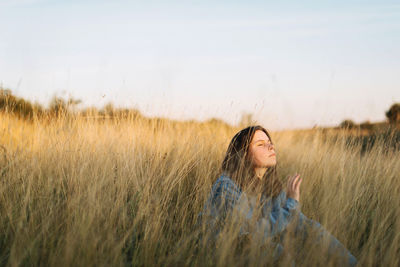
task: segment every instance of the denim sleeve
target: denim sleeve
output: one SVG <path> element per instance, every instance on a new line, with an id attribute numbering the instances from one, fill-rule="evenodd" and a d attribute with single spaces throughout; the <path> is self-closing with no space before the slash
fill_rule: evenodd
<path id="1" fill-rule="evenodd" d="M 283 195 L 285 199 L 282 206 L 279 205 L 266 212 L 266 216 L 264 218 L 263 224 L 264 236 L 267 238 L 271 237 L 285 230 L 287 226 L 291 221 L 295 213 L 299 210 L 299 206 L 298 201 L 292 198 L 286 198 L 286 195 Z"/>

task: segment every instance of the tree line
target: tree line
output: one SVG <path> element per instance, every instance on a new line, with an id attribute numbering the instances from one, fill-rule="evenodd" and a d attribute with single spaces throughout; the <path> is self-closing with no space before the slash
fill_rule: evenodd
<path id="1" fill-rule="evenodd" d="M 48 121 L 59 118 L 73 118 L 73 116 L 80 116 L 89 119 L 102 121 L 106 119 L 109 120 L 132 119 L 140 119 L 152 123 L 158 127 L 167 124 L 165 123 L 180 124 L 206 123 L 205 124 L 217 125 L 226 129 L 230 129 L 232 126 L 219 118 L 212 118 L 204 122 L 200 122 L 192 120 L 184 121 L 179 121 L 166 118 L 150 118 L 143 115 L 138 109 L 132 108 L 122 108 L 116 107 L 111 103 L 106 104 L 102 108 L 90 107 L 79 109 L 76 107 L 83 102 L 82 101 L 71 97 L 67 99 L 55 96 L 50 100 L 48 107 L 45 107 L 38 103 L 34 103 L 20 97 L 13 95 L 11 90 L 0 87 L 0 113 L 4 113 L 11 114 L 17 117 L 28 121 L 39 120 L 44 120 Z"/>
<path id="2" fill-rule="evenodd" d="M 395 103 L 391 105 L 391 107 L 385 113 L 385 114 L 387 121 L 390 125 L 395 127 L 400 125 L 400 103 Z M 374 126 L 371 122 L 367 121 L 360 124 L 357 124 L 353 121 L 349 119 L 345 119 L 347 120 L 342 121 L 339 126 L 340 128 L 351 129 L 357 128 L 369 130 L 372 130 Z"/>
<path id="3" fill-rule="evenodd" d="M 92 118 L 112 118 L 143 117 L 139 110 L 132 108 L 115 108 L 112 103 L 108 103 L 103 107 L 99 109 L 95 107 L 89 107 L 78 110 L 76 108 L 82 101 L 71 97 L 67 99 L 55 96 L 51 100 L 47 108 L 38 103 L 33 103 L 28 100 L 13 95 L 11 90 L 0 87 L 0 112 L 12 114 L 20 118 L 30 120 L 37 118 L 46 118 L 65 117 L 78 114 L 85 117 Z M 400 103 L 394 103 L 385 113 L 388 123 L 395 126 L 400 125 Z M 359 129 L 372 130 L 375 125 L 368 121 L 358 124 L 348 118 L 340 123 L 339 127 L 347 129 Z M 252 114 L 244 114 L 240 124 L 249 124 L 252 119 Z M 214 118 L 209 121 L 227 124 L 226 123 Z"/>
<path id="4" fill-rule="evenodd" d="M 38 103 L 33 103 L 30 101 L 20 97 L 13 95 L 12 91 L 8 89 L 0 88 L 0 112 L 11 114 L 23 119 L 30 120 L 35 119 L 45 118 L 66 117 L 78 114 L 82 116 L 94 118 L 114 118 L 135 117 L 142 116 L 139 110 L 130 108 L 115 108 L 112 103 L 106 104 L 103 108 L 89 107 L 80 110 L 76 110 L 76 106 L 83 102 L 82 101 L 71 97 L 67 99 L 55 96 L 51 100 L 47 108 Z"/>

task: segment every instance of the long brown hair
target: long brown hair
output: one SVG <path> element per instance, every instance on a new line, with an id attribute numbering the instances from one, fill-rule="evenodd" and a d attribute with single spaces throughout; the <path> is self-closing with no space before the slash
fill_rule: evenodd
<path id="1" fill-rule="evenodd" d="M 244 190 L 256 193 L 257 195 L 261 194 L 267 197 L 276 197 L 281 192 L 283 187 L 277 176 L 277 166 L 269 167 L 261 179 L 256 178 L 254 170 L 250 161 L 249 150 L 249 146 L 256 131 L 261 130 L 267 135 L 273 145 L 271 137 L 267 130 L 261 126 L 257 125 L 255 126 L 250 126 L 239 131 L 232 139 L 229 145 L 224 159 L 222 165 L 222 172 L 226 173 L 229 177 L 237 183 L 242 190 Z"/>

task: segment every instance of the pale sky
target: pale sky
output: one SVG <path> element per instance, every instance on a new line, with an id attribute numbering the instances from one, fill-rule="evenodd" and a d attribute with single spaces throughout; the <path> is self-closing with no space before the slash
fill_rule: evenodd
<path id="1" fill-rule="evenodd" d="M 203 120 L 215 117 L 233 124 L 238 122 L 243 112 L 252 113 L 261 124 L 272 130 L 338 125 L 346 117 L 359 123 L 368 120 L 372 122 L 385 120 L 385 111 L 395 102 L 400 102 L 400 3 L 392 0 L 370 1 L 341 0 L 331 1 L 161 1 L 15 0 L 0 0 L 0 85 L 11 89 L 17 95 L 46 105 L 53 95 L 80 98 L 86 106 L 93 105 L 100 107 L 111 101 L 117 106 L 136 107 L 147 116 L 162 116 L 177 119 L 194 119 Z"/>

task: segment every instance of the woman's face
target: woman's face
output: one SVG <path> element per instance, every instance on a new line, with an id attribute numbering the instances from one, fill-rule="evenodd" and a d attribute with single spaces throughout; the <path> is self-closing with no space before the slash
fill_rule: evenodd
<path id="1" fill-rule="evenodd" d="M 258 130 L 255 132 L 249 147 L 249 154 L 251 158 L 252 163 L 255 168 L 260 168 L 271 167 L 276 165 L 276 159 L 274 146 L 272 144 L 266 133 L 260 130 Z"/>

